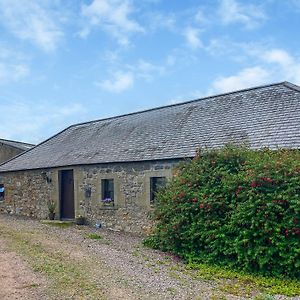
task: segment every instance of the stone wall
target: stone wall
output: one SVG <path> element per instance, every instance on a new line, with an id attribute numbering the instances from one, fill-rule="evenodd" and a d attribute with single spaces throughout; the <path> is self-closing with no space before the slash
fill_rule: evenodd
<path id="1" fill-rule="evenodd" d="M 149 217 L 149 213 L 152 209 L 150 202 L 150 177 L 157 177 L 164 176 L 168 178 L 172 177 L 172 169 L 177 162 L 173 162 L 120 164 L 104 166 L 82 167 L 77 170 L 78 188 L 77 194 L 79 201 L 79 205 L 76 211 L 87 217 L 90 222 L 98 222 L 106 227 L 129 232 L 144 233 L 150 230 L 151 224 Z M 101 201 L 101 179 L 114 179 L 115 187 L 115 207 L 106 207 Z M 90 188 L 91 190 L 91 197 L 86 197 L 85 191 Z"/>
<path id="2" fill-rule="evenodd" d="M 0 211 L 19 214 L 39 218 L 46 218 L 48 214 L 47 207 L 47 202 L 51 200 L 57 203 L 57 210 L 56 217 L 60 219 L 59 175 L 60 171 L 66 169 L 73 169 L 74 173 L 74 186 L 75 216 L 83 215 L 90 224 L 101 223 L 101 225 L 107 228 L 129 232 L 138 233 L 147 233 L 151 226 L 151 221 L 149 215 L 153 208 L 150 204 L 150 177 L 171 177 L 173 168 L 178 162 L 178 160 L 159 162 L 129 163 L 78 166 L 65 168 L 59 168 L 48 170 L 38 170 L 14 172 L 4 174 L 0 174 L 0 184 L 4 183 L 6 194 L 4 202 L 0 203 Z M 101 192 L 101 179 L 114 179 L 114 206 L 106 206 L 101 200 L 102 190 Z M 48 180 L 44 179 L 48 176 Z"/>
<path id="3" fill-rule="evenodd" d="M 5 190 L 5 197 L 4 201 L 0 201 L 0 212 L 3 212 L 37 218 L 46 218 L 48 214 L 47 202 L 51 199 L 51 190 L 53 187 L 47 183 L 42 174 L 42 170 L 36 170 L 32 171 L 16 172 L 4 174 L 0 174 L 0 184 L 4 184 Z"/>
<path id="4" fill-rule="evenodd" d="M 1 163 L 10 159 L 19 154 L 23 152 L 23 150 L 15 148 L 5 144 L 1 143 L 0 144 L 0 163 Z"/>

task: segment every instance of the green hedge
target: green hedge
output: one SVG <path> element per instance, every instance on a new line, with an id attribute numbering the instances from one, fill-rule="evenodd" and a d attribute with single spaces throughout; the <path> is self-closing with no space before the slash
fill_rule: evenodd
<path id="1" fill-rule="evenodd" d="M 191 262 L 201 262 L 218 264 L 230 266 L 248 271 L 271 275 L 283 275 L 291 277 L 300 277 L 300 230 L 299 226 L 300 200 L 300 150 L 282 150 L 274 151 L 266 149 L 254 151 L 242 148 L 228 146 L 221 150 L 211 151 L 200 151 L 194 159 L 181 164 L 174 172 L 174 176 L 165 189 L 157 194 L 158 202 L 154 213 L 156 224 L 152 235 L 145 240 L 145 244 L 157 248 L 174 253 Z"/>

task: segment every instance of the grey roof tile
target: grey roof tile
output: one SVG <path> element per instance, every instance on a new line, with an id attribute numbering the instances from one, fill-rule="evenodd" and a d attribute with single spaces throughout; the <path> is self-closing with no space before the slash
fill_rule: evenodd
<path id="1" fill-rule="evenodd" d="M 0 172 L 19 170 L 45 168 L 64 166 L 100 163 L 154 160 L 190 157 L 195 155 L 196 149 L 200 147 L 218 148 L 230 142 L 246 144 L 255 149 L 262 147 L 269 147 L 274 149 L 278 147 L 300 148 L 300 88 L 287 82 L 279 83 L 205 98 L 116 117 L 83 123 L 71 126 L 25 153 L 11 160 L 0 166 Z"/>

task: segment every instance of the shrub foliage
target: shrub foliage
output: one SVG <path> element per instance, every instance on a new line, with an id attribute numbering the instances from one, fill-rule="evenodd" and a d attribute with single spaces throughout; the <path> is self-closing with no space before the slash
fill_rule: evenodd
<path id="1" fill-rule="evenodd" d="M 197 156 L 192 160 L 181 163 L 174 172 L 174 176 L 165 189 L 161 190 L 157 195 L 158 202 L 154 214 L 156 224 L 152 234 L 144 241 L 147 245 L 174 253 L 191 262 L 201 262 L 219 264 L 268 275 L 283 275 L 291 277 L 300 277 L 300 230 L 299 226 L 300 200 L 300 152 L 296 150 L 282 150 L 274 151 L 267 149 L 254 151 L 247 149 L 228 146 L 220 150 L 209 151 L 205 150 L 199 151 Z"/>

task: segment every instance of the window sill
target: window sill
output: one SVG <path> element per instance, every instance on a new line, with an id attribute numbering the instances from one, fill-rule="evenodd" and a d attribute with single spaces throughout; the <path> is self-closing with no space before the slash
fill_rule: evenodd
<path id="1" fill-rule="evenodd" d="M 101 210 L 118 210 L 118 207 L 112 206 L 102 206 L 98 208 Z"/>

